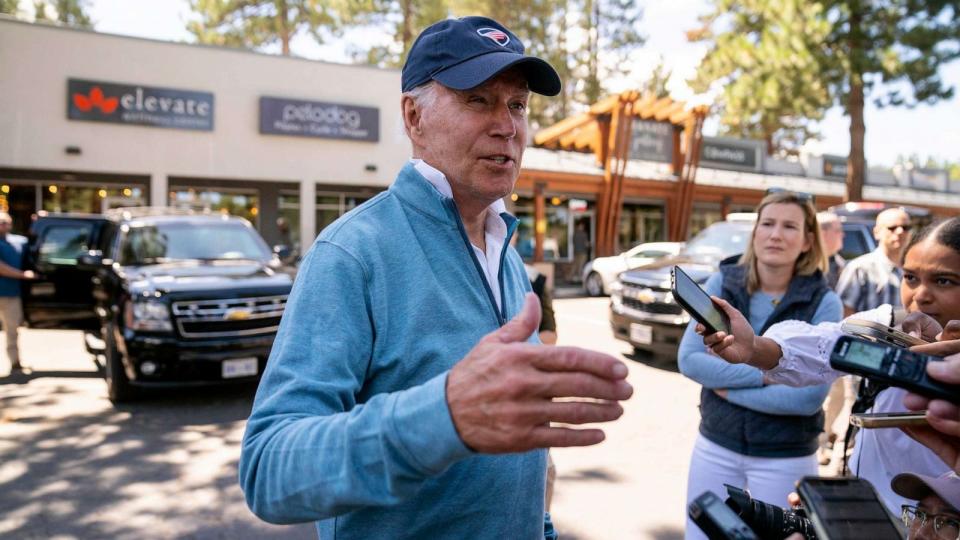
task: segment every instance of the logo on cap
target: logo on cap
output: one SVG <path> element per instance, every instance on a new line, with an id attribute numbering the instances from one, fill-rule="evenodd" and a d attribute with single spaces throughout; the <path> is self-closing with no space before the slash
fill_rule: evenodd
<path id="1" fill-rule="evenodd" d="M 485 27 L 477 30 L 477 33 L 482 36 L 490 39 L 499 45 L 504 47 L 510 42 L 510 37 L 504 31 L 493 28 Z"/>

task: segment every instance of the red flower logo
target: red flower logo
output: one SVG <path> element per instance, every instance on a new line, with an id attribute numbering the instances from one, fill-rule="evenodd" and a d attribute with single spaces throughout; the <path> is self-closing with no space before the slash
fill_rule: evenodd
<path id="1" fill-rule="evenodd" d="M 73 94 L 73 103 L 81 112 L 90 112 L 94 107 L 99 108 L 102 113 L 107 114 L 113 113 L 117 108 L 119 101 L 117 97 L 105 98 L 101 89 L 99 86 L 93 86 L 90 91 L 89 96 L 77 93 Z"/>

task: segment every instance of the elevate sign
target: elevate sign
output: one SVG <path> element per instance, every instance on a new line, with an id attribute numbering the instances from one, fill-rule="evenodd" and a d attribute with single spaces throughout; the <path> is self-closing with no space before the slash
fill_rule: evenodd
<path id="1" fill-rule="evenodd" d="M 213 131 L 214 97 L 212 93 L 75 79 L 68 79 L 67 106 L 68 119 L 170 128 Z"/>

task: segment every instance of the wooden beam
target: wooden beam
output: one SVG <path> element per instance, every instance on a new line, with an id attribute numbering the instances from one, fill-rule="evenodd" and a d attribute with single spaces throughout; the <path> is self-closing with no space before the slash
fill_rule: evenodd
<path id="1" fill-rule="evenodd" d="M 567 118 L 553 125 L 538 131 L 534 138 L 534 144 L 539 146 L 552 142 L 568 132 L 577 128 L 594 120 L 593 116 L 587 113 L 583 113 L 576 116 Z"/>

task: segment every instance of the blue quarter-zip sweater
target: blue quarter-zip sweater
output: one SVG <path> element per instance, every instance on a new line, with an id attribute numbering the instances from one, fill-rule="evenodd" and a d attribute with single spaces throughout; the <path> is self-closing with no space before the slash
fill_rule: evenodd
<path id="1" fill-rule="evenodd" d="M 320 538 L 353 539 L 388 538 L 544 538 L 545 450 L 505 455 L 479 455 L 466 448 L 456 431 L 445 399 L 447 372 L 472 349 L 481 338 L 517 314 L 530 287 L 522 262 L 513 248 L 505 247 L 499 276 L 504 314 L 500 313 L 479 268 L 453 200 L 442 196 L 408 164 L 390 188 L 326 228 L 304 259 L 292 291 L 245 431 L 239 468 L 240 480 L 248 505 L 261 518 L 276 523 L 316 521 Z M 516 225 L 514 217 L 504 214 L 510 237 Z"/>

